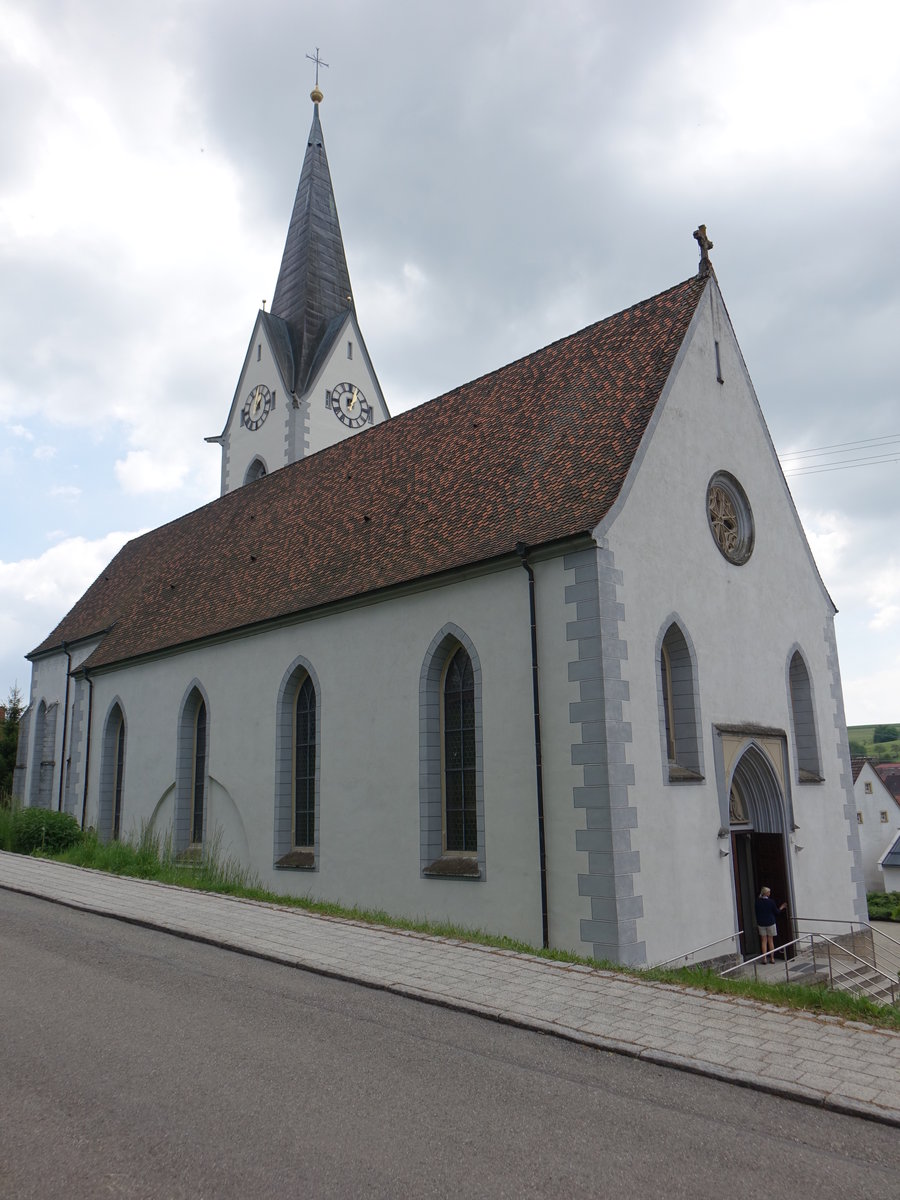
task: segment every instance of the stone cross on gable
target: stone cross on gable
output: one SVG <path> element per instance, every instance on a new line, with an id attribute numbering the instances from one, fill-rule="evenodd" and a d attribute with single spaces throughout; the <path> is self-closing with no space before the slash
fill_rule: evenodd
<path id="1" fill-rule="evenodd" d="M 713 242 L 708 238 L 705 224 L 701 224 L 693 233 L 694 238 L 698 243 L 700 250 L 700 263 L 698 273 L 700 277 L 708 276 L 712 270 L 712 266 L 709 256 L 709 252 L 713 247 Z"/>

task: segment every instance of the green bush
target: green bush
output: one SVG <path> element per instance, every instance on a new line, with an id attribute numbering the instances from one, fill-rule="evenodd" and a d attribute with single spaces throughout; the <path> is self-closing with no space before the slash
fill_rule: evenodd
<path id="1" fill-rule="evenodd" d="M 900 921 L 900 892 L 870 892 L 867 896 L 869 918 L 873 920 L 890 921 Z"/>
<path id="2" fill-rule="evenodd" d="M 874 727 L 872 738 L 874 744 L 894 742 L 900 737 L 900 731 L 896 726 L 888 725 L 879 725 Z"/>
<path id="3" fill-rule="evenodd" d="M 17 853 L 29 854 L 35 851 L 53 854 L 64 850 L 82 841 L 82 832 L 78 823 L 70 814 L 38 808 L 24 808 L 15 813 L 12 824 L 11 850 Z"/>

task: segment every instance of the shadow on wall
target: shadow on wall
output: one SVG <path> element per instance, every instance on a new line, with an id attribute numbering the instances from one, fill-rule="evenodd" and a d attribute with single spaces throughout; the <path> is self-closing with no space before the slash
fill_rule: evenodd
<path id="1" fill-rule="evenodd" d="M 219 781 L 210 776 L 208 782 L 208 809 L 206 821 L 207 834 L 206 841 L 210 846 L 215 842 L 218 857 L 236 862 L 246 870 L 250 868 L 250 855 L 249 842 L 241 814 L 231 794 Z M 174 829 L 175 815 L 175 785 L 174 780 L 156 804 L 149 822 L 149 829 L 164 842 Z"/>

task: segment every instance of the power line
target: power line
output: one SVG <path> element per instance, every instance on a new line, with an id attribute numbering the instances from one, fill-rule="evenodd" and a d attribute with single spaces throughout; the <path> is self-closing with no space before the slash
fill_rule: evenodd
<path id="1" fill-rule="evenodd" d="M 778 457 L 787 476 L 822 473 L 865 466 L 883 465 L 900 461 L 896 451 L 880 454 L 871 453 L 900 445 L 900 434 L 890 434 L 790 452 Z M 816 459 L 824 460 L 819 462 L 811 461 Z"/>

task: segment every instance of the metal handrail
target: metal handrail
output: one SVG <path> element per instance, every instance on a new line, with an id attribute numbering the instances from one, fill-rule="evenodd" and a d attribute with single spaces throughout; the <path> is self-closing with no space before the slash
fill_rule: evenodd
<path id="1" fill-rule="evenodd" d="M 797 946 L 809 939 L 810 952 L 813 959 L 813 969 L 816 970 L 815 953 L 815 939 L 819 939 L 828 946 L 828 972 L 830 985 L 834 987 L 834 975 L 832 959 L 832 947 L 839 956 L 849 957 L 870 972 L 874 971 L 884 982 L 883 984 L 890 992 L 892 1003 L 896 1003 L 898 980 L 824 934 L 811 932 L 789 942 L 780 944 L 777 951 L 781 952 L 792 946 Z M 757 966 L 762 959 L 768 957 L 768 952 L 720 972 L 718 977 L 723 978 L 738 970 L 752 965 L 754 969 L 754 979 L 758 979 Z M 790 983 L 789 960 L 786 953 L 784 958 L 785 972 L 785 981 Z"/>
<path id="2" fill-rule="evenodd" d="M 869 930 L 873 933 L 885 938 L 900 949 L 900 942 L 880 929 L 875 929 L 870 923 L 858 921 L 851 921 L 827 918 L 811 918 L 793 917 L 794 924 L 801 922 L 811 922 L 834 924 L 844 924 Z"/>
<path id="3" fill-rule="evenodd" d="M 743 929 L 738 931 L 674 957 L 659 963 L 653 964 L 653 969 L 657 969 L 665 967 L 673 963 L 683 960 L 687 961 L 692 956 L 700 953 L 705 950 L 721 944 L 724 942 L 731 942 L 743 935 Z"/>
<path id="4" fill-rule="evenodd" d="M 750 959 L 745 959 L 741 962 L 719 973 L 719 977 L 723 978 L 733 972 L 748 966 L 757 964 L 764 959 L 768 959 L 769 951 Z M 799 945 L 805 938 L 815 936 L 810 934 L 806 934 L 801 937 L 785 943 L 780 943 L 777 949 L 779 953 L 794 945 Z M 787 969 L 787 959 L 785 956 L 785 964 Z"/>

